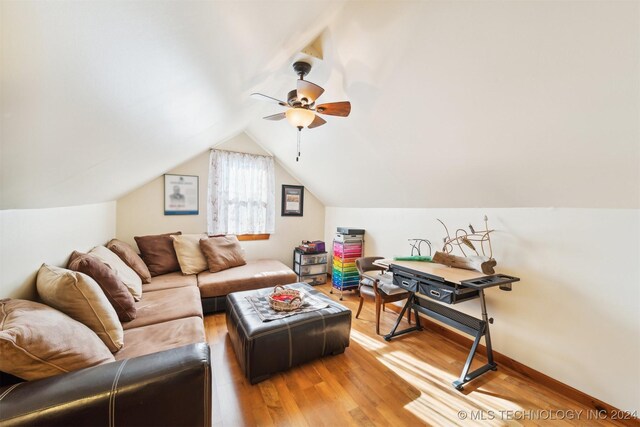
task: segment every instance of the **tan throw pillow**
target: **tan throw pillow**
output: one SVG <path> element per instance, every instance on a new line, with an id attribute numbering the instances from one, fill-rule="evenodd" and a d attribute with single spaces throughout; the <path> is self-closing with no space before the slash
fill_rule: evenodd
<path id="1" fill-rule="evenodd" d="M 140 300 L 142 296 L 142 281 L 135 271 L 128 266 L 113 252 L 103 246 L 98 246 L 89 251 L 89 254 L 96 257 L 107 265 L 115 272 L 118 277 L 125 285 L 131 293 L 136 301 Z"/>
<path id="2" fill-rule="evenodd" d="M 181 235 L 181 232 L 177 232 L 159 235 L 139 236 L 134 237 L 144 261 L 153 277 L 163 274 L 179 271 L 180 267 L 175 251 L 171 235 Z"/>
<path id="3" fill-rule="evenodd" d="M 213 237 L 200 240 L 200 246 L 205 256 L 210 272 L 218 272 L 233 267 L 245 265 L 246 263 L 242 249 L 236 236 L 223 236 L 219 237 Z"/>
<path id="4" fill-rule="evenodd" d="M 208 238 L 206 234 L 185 234 L 183 235 L 175 235 L 171 236 L 176 254 L 182 273 L 186 275 L 191 274 L 197 274 L 207 269 L 208 267 L 207 261 L 200 247 L 199 240 Z"/>
<path id="5" fill-rule="evenodd" d="M 100 339 L 87 327 L 64 314 L 46 305 L 30 301 L 14 299 L 2 299 L 0 303 L 0 370 L 26 380 L 36 380 L 60 374 L 115 361 L 114 357 Z"/>
<path id="6" fill-rule="evenodd" d="M 151 282 L 151 275 L 148 268 L 144 262 L 132 247 L 126 243 L 117 239 L 113 239 L 107 243 L 107 247 L 122 259 L 123 262 L 136 272 L 141 279 L 143 283 L 147 284 Z"/>
<path id="7" fill-rule="evenodd" d="M 118 351 L 124 344 L 124 334 L 122 326 L 114 309 L 109 302 L 99 285 L 90 277 L 85 274 L 61 268 L 43 264 L 37 274 L 36 285 L 39 296 L 48 305 L 59 310 L 90 328 L 105 344 L 113 352 Z"/>
<path id="8" fill-rule="evenodd" d="M 74 251 L 71 256 L 67 268 L 86 274 L 96 281 L 115 310 L 120 321 L 127 322 L 136 318 L 136 307 L 134 299 L 128 289 L 112 269 L 96 257 Z"/>

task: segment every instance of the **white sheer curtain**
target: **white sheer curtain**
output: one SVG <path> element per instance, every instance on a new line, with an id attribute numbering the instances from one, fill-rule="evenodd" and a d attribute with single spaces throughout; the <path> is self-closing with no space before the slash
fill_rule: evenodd
<path id="1" fill-rule="evenodd" d="M 256 155 L 218 150 L 212 150 L 210 156 L 208 195 L 208 231 L 209 235 L 224 234 L 256 234 L 273 233 L 275 226 L 275 186 L 274 163 L 273 157 Z"/>

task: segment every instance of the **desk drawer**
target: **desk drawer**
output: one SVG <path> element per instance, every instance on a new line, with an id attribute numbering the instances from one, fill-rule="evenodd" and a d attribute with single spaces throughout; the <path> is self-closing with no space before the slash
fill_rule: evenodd
<path id="1" fill-rule="evenodd" d="M 410 292 L 414 293 L 418 292 L 418 281 L 414 279 L 405 277 L 401 275 L 397 274 L 393 274 L 393 284 Z"/>
<path id="2" fill-rule="evenodd" d="M 424 276 L 415 275 L 400 269 L 392 269 L 394 284 L 404 289 L 447 304 L 454 304 L 479 297 L 479 290 L 463 286 L 452 286 L 451 284 Z"/>
<path id="3" fill-rule="evenodd" d="M 440 286 L 436 286 L 431 284 L 425 283 L 420 283 L 418 288 L 418 292 L 423 295 L 435 300 L 440 301 L 447 304 L 453 304 L 455 297 L 454 289 L 450 287 Z"/>

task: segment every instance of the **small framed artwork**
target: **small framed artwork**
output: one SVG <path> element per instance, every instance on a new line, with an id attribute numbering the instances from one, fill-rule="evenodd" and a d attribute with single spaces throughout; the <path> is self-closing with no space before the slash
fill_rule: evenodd
<path id="1" fill-rule="evenodd" d="M 303 216 L 304 196 L 304 186 L 290 185 L 282 185 L 282 195 L 281 216 Z"/>
<path id="2" fill-rule="evenodd" d="M 164 215 L 199 215 L 199 176 L 164 174 Z"/>

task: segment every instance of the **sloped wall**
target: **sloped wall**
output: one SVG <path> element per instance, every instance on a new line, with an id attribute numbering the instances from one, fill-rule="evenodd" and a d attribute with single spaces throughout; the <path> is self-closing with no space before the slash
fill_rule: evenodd
<path id="1" fill-rule="evenodd" d="M 36 295 L 35 282 L 36 274 L 42 263 L 46 263 L 59 266 L 65 266 L 71 251 L 76 250 L 86 252 L 95 246 L 104 244 L 115 235 L 116 221 L 115 201 L 98 204 L 58 208 L 7 210 L 0 210 L 0 297 L 35 299 Z"/>
<path id="2" fill-rule="evenodd" d="M 286 123 L 262 120 L 257 113 L 248 130 L 328 206 L 375 208 L 569 207 L 576 208 L 640 208 L 640 95 L 640 38 L 638 34 L 639 1 L 353 1 L 348 3 L 328 29 L 324 60 L 315 64 L 307 79 L 325 88 L 321 102 L 349 100 L 353 106 L 349 118 L 326 116 L 328 124 L 302 133 L 302 157 L 298 164 L 290 154 L 296 134 Z M 274 96 L 285 96 L 286 92 L 261 88 L 257 91 Z M 281 111 L 264 102 L 263 116 Z"/>
<path id="3" fill-rule="evenodd" d="M 497 351 L 618 408 L 631 411 L 640 410 L 640 363 L 640 265 L 640 211 L 619 209 L 397 209 L 363 209 L 326 207 L 325 239 L 330 242 L 338 225 L 366 228 L 365 255 L 390 257 L 410 254 L 408 238 L 429 238 L 435 248 L 441 248 L 444 230 L 435 218 L 441 219 L 452 232 L 471 223 L 477 229 L 481 229 L 483 216 L 488 214 L 490 227 L 495 229 L 492 241 L 499 272 L 521 277 L 509 293 L 494 289 L 486 291 L 489 316 L 496 320 L 491 327 L 492 343 Z M 478 300 L 458 304 L 456 308 L 475 316 L 480 317 Z M 451 372 L 457 375 L 464 361 Z"/>
<path id="4" fill-rule="evenodd" d="M 136 247 L 134 236 L 179 231 L 186 233 L 207 233 L 206 205 L 209 157 L 209 149 L 198 156 L 168 172 L 174 174 L 199 175 L 199 214 L 186 216 L 165 216 L 163 212 L 163 176 L 159 176 L 151 182 L 135 190 L 117 201 L 117 227 L 116 234 L 118 238 Z M 292 251 L 303 239 L 308 240 L 322 239 L 324 232 L 324 205 L 311 193 L 305 190 L 304 201 L 304 217 L 280 217 L 281 184 L 302 185 L 294 178 L 276 161 L 275 171 L 276 191 L 276 215 L 275 232 L 268 240 L 240 242 L 249 259 L 274 258 L 292 266 Z M 245 134 L 241 134 L 217 146 L 220 149 L 258 154 L 267 154 L 263 149 Z"/>

